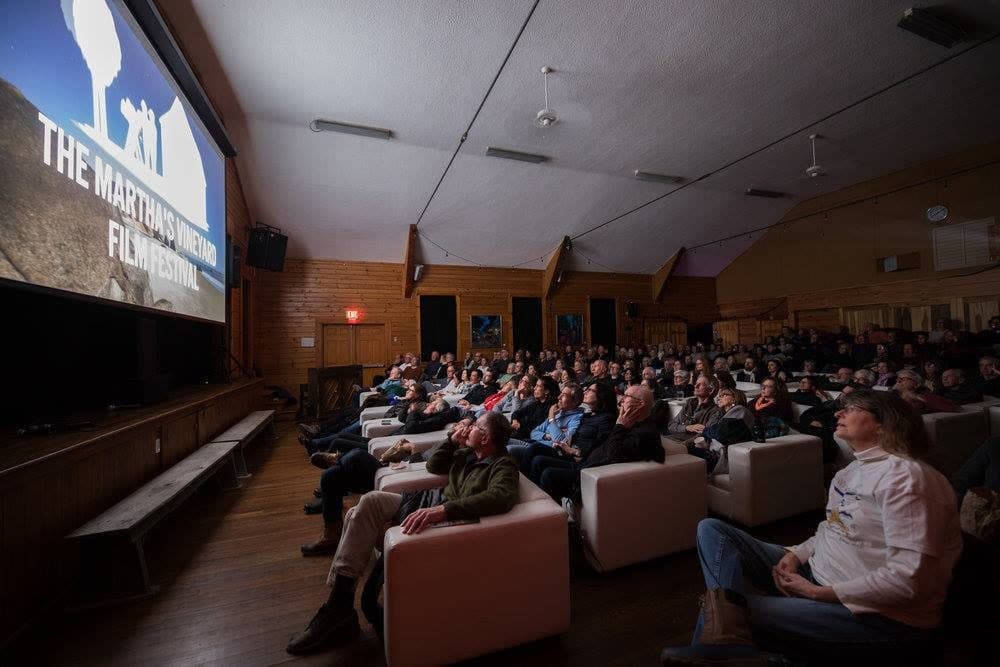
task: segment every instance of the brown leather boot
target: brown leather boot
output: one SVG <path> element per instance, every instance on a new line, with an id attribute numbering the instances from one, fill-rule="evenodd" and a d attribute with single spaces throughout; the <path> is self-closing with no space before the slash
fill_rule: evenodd
<path id="1" fill-rule="evenodd" d="M 343 525 L 342 521 L 324 524 L 324 533 L 321 539 L 313 543 L 303 545 L 299 548 L 304 556 L 312 556 L 329 555 L 335 553 L 339 542 Z"/>
<path id="2" fill-rule="evenodd" d="M 700 643 L 712 645 L 724 644 L 729 645 L 752 645 L 752 634 L 748 622 L 746 598 L 738 592 L 719 588 L 707 591 L 702 599 L 702 611 L 704 622 Z"/>

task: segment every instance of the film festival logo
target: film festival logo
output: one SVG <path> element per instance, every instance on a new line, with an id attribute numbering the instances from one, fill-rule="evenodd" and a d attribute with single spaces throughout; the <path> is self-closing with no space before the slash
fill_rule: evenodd
<path id="1" fill-rule="evenodd" d="M 158 118 L 143 98 L 138 105 L 129 97 L 121 98 L 118 108 L 128 125 L 124 146 L 119 146 L 110 138 L 108 128 L 107 91 L 121 70 L 122 52 L 113 16 L 105 0 L 62 0 L 62 9 L 66 23 L 78 46 L 91 76 L 93 112 L 92 125 L 76 123 L 82 131 L 108 154 L 128 169 L 148 187 L 167 201 L 184 219 L 205 231 L 209 230 L 206 201 L 206 180 L 199 149 L 182 104 L 176 96 L 170 108 Z M 157 158 L 162 155 L 162 172 L 157 171 Z"/>

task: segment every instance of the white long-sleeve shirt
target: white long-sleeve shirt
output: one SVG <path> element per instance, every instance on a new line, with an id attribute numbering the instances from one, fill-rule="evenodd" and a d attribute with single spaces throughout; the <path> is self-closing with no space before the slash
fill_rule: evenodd
<path id="1" fill-rule="evenodd" d="M 827 519 L 820 523 L 816 534 L 806 542 L 790 548 L 803 563 L 808 560 L 817 583 L 832 587 L 841 602 L 855 614 L 876 613 L 908 625 L 924 628 L 936 627 L 941 621 L 941 611 L 954 566 L 961 552 L 962 542 L 954 491 L 944 476 L 925 463 L 887 453 L 879 447 L 856 453 L 856 460 L 838 473 L 832 481 L 826 511 Z"/>

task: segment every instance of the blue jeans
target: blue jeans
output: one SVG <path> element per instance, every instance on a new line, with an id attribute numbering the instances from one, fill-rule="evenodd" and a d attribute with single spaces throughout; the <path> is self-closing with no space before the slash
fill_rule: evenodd
<path id="1" fill-rule="evenodd" d="M 507 448 L 507 452 L 518 464 L 520 471 L 526 476 L 530 475 L 532 461 L 536 456 L 543 455 L 554 455 L 555 451 L 550 445 L 542 444 L 532 441 L 524 441 L 511 438 L 508 443 Z"/>
<path id="2" fill-rule="evenodd" d="M 346 436 L 356 436 L 359 440 L 361 437 L 361 421 L 355 421 L 343 430 L 331 435 L 311 439 L 306 446 L 307 451 L 311 454 L 317 451 L 331 451 L 331 445 L 338 439 L 342 439 Z"/>
<path id="3" fill-rule="evenodd" d="M 934 638 L 935 632 L 905 625 L 876 614 L 854 614 L 845 605 L 783 596 L 774 585 L 771 570 L 787 552 L 782 546 L 759 541 L 743 531 L 719 519 L 703 519 L 697 528 L 697 550 L 707 589 L 723 588 L 745 594 L 744 576 L 756 587 L 769 595 L 746 595 L 751 630 L 757 648 L 795 658 L 821 662 L 850 661 L 868 662 L 882 660 L 887 664 L 896 664 L 903 655 L 919 656 Z M 699 644 L 704 622 L 700 614 L 691 644 Z M 816 584 L 807 563 L 799 568 L 799 574 Z"/>

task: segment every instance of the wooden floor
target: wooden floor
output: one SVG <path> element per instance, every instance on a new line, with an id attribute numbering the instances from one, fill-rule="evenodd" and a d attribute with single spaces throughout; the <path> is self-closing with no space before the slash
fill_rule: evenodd
<path id="1" fill-rule="evenodd" d="M 330 558 L 302 558 L 298 546 L 319 536 L 321 518 L 302 514 L 302 506 L 318 483 L 318 471 L 310 466 L 290 424 L 281 424 L 277 441 L 260 440 L 247 455 L 252 476 L 240 490 L 222 493 L 209 489 L 193 497 L 179 512 L 156 528 L 147 543 L 151 575 L 162 588 L 154 597 L 108 610 L 57 615 L 20 640 L 5 659 L 7 665 L 238 665 L 246 667 L 292 662 L 301 665 L 384 665 L 382 647 L 367 626 L 363 639 L 351 646 L 304 658 L 294 658 L 283 651 L 289 636 L 304 627 L 328 593 L 324 581 Z M 564 635 L 477 659 L 476 665 L 657 665 L 661 646 L 688 641 L 703 582 L 694 553 L 690 551 L 607 574 L 575 577 L 572 584 L 572 629 Z M 755 532 L 761 538 L 784 543 L 797 542 L 813 532 L 818 515 L 777 523 Z"/>

